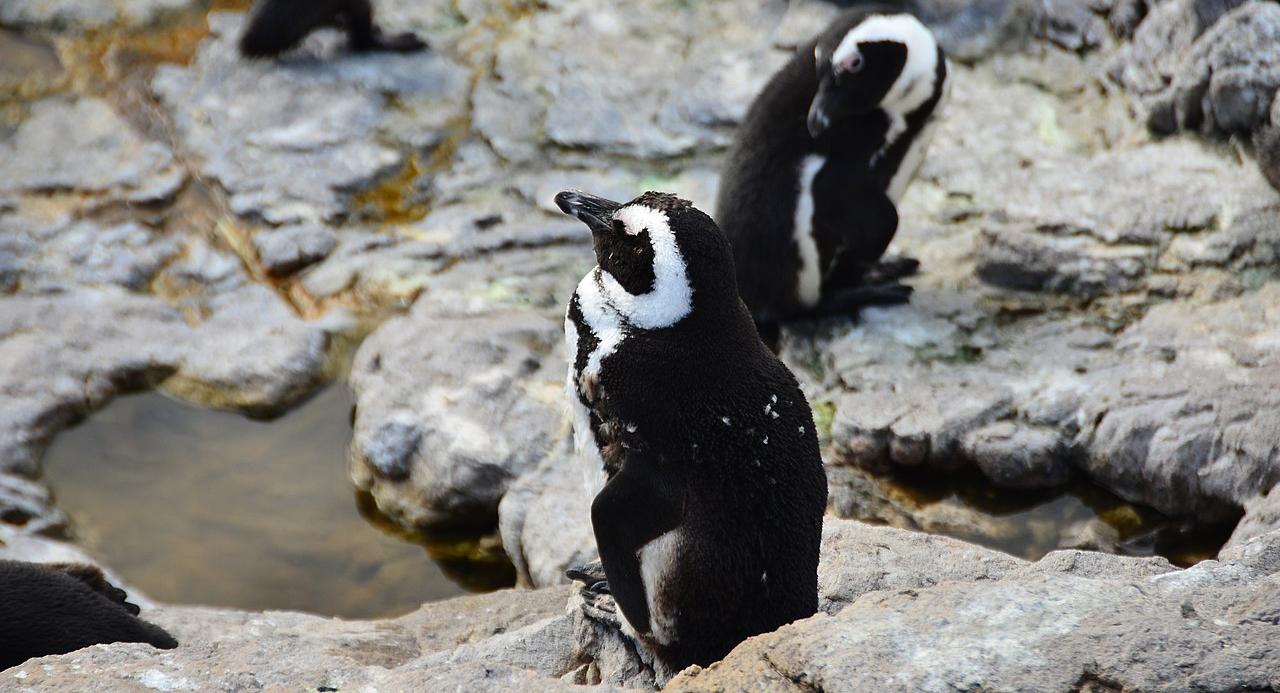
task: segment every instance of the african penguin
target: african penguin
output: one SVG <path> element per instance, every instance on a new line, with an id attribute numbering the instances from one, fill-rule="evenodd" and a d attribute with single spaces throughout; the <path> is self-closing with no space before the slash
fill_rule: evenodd
<path id="1" fill-rule="evenodd" d="M 0 560 L 0 670 L 15 666 L 31 658 L 71 652 L 91 645 L 118 642 L 139 642 L 163 649 L 177 648 L 178 643 L 164 630 L 138 618 L 139 607 L 126 601 L 125 592 L 111 585 L 97 567 L 84 564 L 43 564 Z"/>
<path id="2" fill-rule="evenodd" d="M 254 58 L 276 56 L 300 44 L 305 37 L 317 28 L 328 27 L 346 30 L 350 48 L 357 52 L 381 51 L 410 52 L 426 48 L 427 44 L 415 34 L 409 33 L 386 36 L 374 22 L 371 0 L 261 0 L 249 21 L 239 43 L 241 55 Z"/>
<path id="3" fill-rule="evenodd" d="M 790 61 L 768 82 L 749 110 L 737 134 L 722 172 L 716 219 L 732 243 L 742 297 L 763 331 L 776 330 L 776 323 L 787 318 L 852 313 L 865 304 L 904 302 L 911 290 L 895 280 L 914 271 L 918 263 L 910 258 L 877 265 L 895 234 L 898 222 L 896 204 L 920 165 L 932 133 L 933 117 L 947 92 L 947 60 L 931 32 L 913 15 L 881 5 L 862 6 L 841 13 L 824 32 L 800 48 Z"/>
<path id="4" fill-rule="evenodd" d="M 608 585 L 619 610 L 623 630 L 674 671 L 720 659 L 743 639 L 816 613 L 816 574 L 827 487 L 810 408 L 793 375 L 762 343 L 737 290 L 730 244 L 709 216 L 673 195 L 649 192 L 625 204 L 567 191 L 555 198 L 558 206 L 590 227 L 598 265 L 582 279 L 568 305 L 565 327 L 570 363 L 567 388 L 582 458 L 603 483 L 591 506 L 592 525 Z"/>

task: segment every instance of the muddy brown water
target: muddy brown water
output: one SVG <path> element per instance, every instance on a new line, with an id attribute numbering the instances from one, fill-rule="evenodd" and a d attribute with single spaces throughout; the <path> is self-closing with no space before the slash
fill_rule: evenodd
<path id="1" fill-rule="evenodd" d="M 71 516 L 78 543 L 156 601 L 253 609 L 286 609 L 349 617 L 383 617 L 407 613 L 425 602 L 513 584 L 514 574 L 495 539 L 417 535 L 393 530 L 368 497 L 355 494 L 348 478 L 346 452 L 350 437 L 351 396 L 345 385 L 333 385 L 285 416 L 270 422 L 250 420 L 236 414 L 197 408 L 153 392 L 123 397 L 55 439 L 45 458 L 44 471 L 60 506 Z"/>

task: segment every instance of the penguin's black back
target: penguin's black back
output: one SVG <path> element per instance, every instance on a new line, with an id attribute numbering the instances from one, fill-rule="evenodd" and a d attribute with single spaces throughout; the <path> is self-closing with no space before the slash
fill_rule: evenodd
<path id="1" fill-rule="evenodd" d="M 125 593 L 109 584 L 98 569 L 92 566 L 74 565 L 47 566 L 15 561 L 0 561 L 0 671 L 35 657 L 71 652 L 91 645 L 118 642 L 140 642 L 164 649 L 175 648 L 178 643 L 164 630 L 137 617 L 137 607 L 125 601 Z"/>
<path id="2" fill-rule="evenodd" d="M 833 181 L 842 196 L 858 196 L 860 189 L 879 196 L 886 189 L 912 138 L 924 123 L 908 123 L 907 136 L 900 138 L 873 168 L 870 162 L 890 124 L 886 115 L 878 109 L 850 119 L 817 142 L 808 133 L 806 119 L 819 85 L 813 48 L 823 37 L 842 36 L 873 14 L 909 13 L 906 3 L 891 4 L 858 2 L 840 14 L 819 36 L 798 47 L 791 59 L 772 77 L 754 101 L 739 128 L 722 170 L 714 218 L 733 245 L 740 293 L 759 323 L 768 323 L 805 311 L 796 294 L 801 262 L 794 235 L 795 219 L 801 191 L 800 169 L 805 158 L 813 154 L 830 158 L 836 151 L 844 161 L 865 161 L 867 165 L 819 174 L 840 179 Z M 872 263 L 882 255 L 893 235 L 885 239 L 872 239 L 858 260 Z"/>
<path id="3" fill-rule="evenodd" d="M 814 614 L 817 608 L 817 566 L 827 487 L 810 408 L 794 376 L 761 342 L 746 307 L 736 300 L 734 310 L 693 314 L 673 327 L 633 334 L 602 362 L 600 386 L 607 395 L 608 416 L 635 425 L 635 432 L 622 435 L 625 446 L 657 461 L 674 488 L 683 489 L 681 535 L 687 544 L 668 581 L 677 602 L 666 607 L 677 615 L 679 641 L 662 654 L 673 668 L 716 661 L 744 639 Z"/>

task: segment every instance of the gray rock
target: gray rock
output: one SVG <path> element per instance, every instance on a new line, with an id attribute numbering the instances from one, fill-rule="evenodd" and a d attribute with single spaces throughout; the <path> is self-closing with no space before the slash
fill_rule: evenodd
<path id="1" fill-rule="evenodd" d="M 1280 529 L 1280 485 L 1272 487 L 1267 493 L 1247 500 L 1243 504 L 1245 514 L 1235 529 L 1227 543 L 1226 548 L 1236 547 L 1254 538 Z"/>
<path id="2" fill-rule="evenodd" d="M 316 222 L 352 216 L 351 195 L 404 167 L 410 155 L 425 154 L 403 140 L 435 146 L 441 137 L 423 137 L 422 132 L 439 132 L 462 111 L 466 77 L 465 69 L 433 52 L 413 54 L 336 55 L 338 36 L 324 35 L 311 38 L 302 53 L 283 61 L 241 61 L 234 45 L 243 17 L 216 13 L 210 17 L 210 33 L 190 67 L 166 66 L 158 70 L 151 88 L 173 114 L 182 147 L 198 157 L 201 172 L 227 190 L 232 212 L 277 224 L 299 221 Z M 412 117 L 393 117 L 392 99 Z"/>
<path id="3" fill-rule="evenodd" d="M 158 272 L 181 251 L 180 244 L 173 238 L 132 222 L 105 227 L 87 221 L 69 222 L 61 219 L 47 225 L 20 215 L 0 215 L 0 233 L 12 234 L 2 243 L 10 248 L 9 255 L 13 260 L 11 279 L 14 289 L 19 284 L 28 292 L 49 292 L 79 286 L 113 285 L 136 291 L 143 291 Z"/>
<path id="4" fill-rule="evenodd" d="M 513 479 L 533 469 L 550 450 L 562 425 L 563 359 L 559 356 L 563 335 L 562 326 L 531 311 L 488 312 L 453 317 L 424 300 L 408 315 L 385 322 L 360 348 L 351 376 L 357 407 L 351 451 L 353 481 L 373 494 L 382 510 L 410 526 L 493 526 L 499 501 Z M 386 450 L 392 437 L 403 442 L 416 436 L 418 440 L 407 460 L 390 460 Z"/>
<path id="5" fill-rule="evenodd" d="M 1127 90 L 1141 98 L 1154 96 L 1164 91 L 1171 82 L 1195 41 L 1226 13 L 1243 4 L 1247 0 L 1169 0 L 1165 2 L 1150 3 L 1151 8 L 1134 32 L 1131 43 L 1123 45 L 1111 59 L 1108 73 Z"/>
<path id="6" fill-rule="evenodd" d="M 985 475 L 1003 486 L 1014 487 L 1024 486 L 1029 488 L 1062 486 L 1069 478 L 1073 469 L 1060 436 L 1052 430 L 1021 426 L 1008 421 L 1002 421 L 968 432 L 961 441 L 962 454 L 975 462 Z"/>
<path id="7" fill-rule="evenodd" d="M 539 587 L 566 583 L 565 570 L 570 567 L 586 564 L 598 557 L 590 520 L 591 495 L 582 475 L 582 466 L 572 453 L 570 440 L 564 439 L 556 451 L 546 457 L 534 471 L 525 474 L 511 484 L 498 507 L 499 525 L 504 549 L 516 568 L 519 580 L 524 584 Z"/>
<path id="8" fill-rule="evenodd" d="M 1248 3 L 1226 14 L 1198 38 L 1177 69 L 1170 88 L 1151 101 L 1149 123 L 1153 130 L 1166 134 L 1179 130 L 1198 131 L 1207 135 L 1248 134 L 1268 121 L 1270 107 L 1280 83 L 1280 9 L 1271 3 Z"/>
<path id="9" fill-rule="evenodd" d="M 111 25 L 142 26 L 150 24 L 167 14 L 202 6 L 206 0 L 125 0 L 107 3 L 90 0 L 9 0 L 0 9 L 0 24 L 22 28 L 37 28 L 80 31 L 104 28 Z"/>
<path id="10" fill-rule="evenodd" d="M 1280 662 L 1267 642 L 1276 635 L 1270 614 L 1280 589 L 1274 577 L 1240 562 L 1225 564 L 1207 562 L 1192 569 L 1146 576 L 1134 572 L 1086 577 L 1072 573 L 1020 571 L 995 582 L 945 582 L 931 588 L 870 592 L 832 616 L 821 614 L 745 642 L 721 662 L 706 669 L 688 669 L 669 684 L 671 690 L 712 691 L 766 688 L 782 690 L 953 690 L 980 687 L 985 690 L 1140 690 L 1266 688 L 1280 680 Z M 1125 561 L 1114 557 L 1100 557 L 1104 561 Z M 1280 537 L 1269 535 L 1272 548 Z M 1253 554 L 1266 552 L 1259 544 Z"/>
<path id="11" fill-rule="evenodd" d="M 104 405 L 116 394 L 162 383 L 169 391 L 202 405 L 232 408 L 259 415 L 277 414 L 310 392 L 325 378 L 329 359 L 327 331 L 297 318 L 274 293 L 256 284 L 215 295 L 200 303 L 206 312 L 193 328 L 179 312 L 157 299 L 110 288 L 76 289 L 57 294 L 0 297 L 0 363 L 18 365 L 0 372 L 0 469 L 32 477 L 38 473 L 38 461 L 51 435 Z"/>
<path id="12" fill-rule="evenodd" d="M 264 268 L 271 274 L 277 276 L 287 275 L 323 259 L 337 246 L 337 236 L 330 228 L 318 225 L 292 225 L 260 232 L 253 236 L 253 243 Z"/>
<path id="13" fill-rule="evenodd" d="M 11 474 L 0 474 L 0 523 L 19 528 L 23 533 L 34 534 L 63 538 L 68 534 L 68 519 L 64 513 L 54 506 L 52 495 L 47 488 L 36 482 Z"/>
<path id="14" fill-rule="evenodd" d="M 33 104 L 29 115 L 9 141 L 0 141 L 0 158 L 7 162 L 0 172 L 0 193 L 40 193 L 74 191 L 88 195 L 99 204 L 116 201 L 137 203 L 164 200 L 173 196 L 187 178 L 166 146 L 142 138 L 116 114 L 106 102 L 98 98 L 85 97 L 73 99 L 52 98 Z"/>

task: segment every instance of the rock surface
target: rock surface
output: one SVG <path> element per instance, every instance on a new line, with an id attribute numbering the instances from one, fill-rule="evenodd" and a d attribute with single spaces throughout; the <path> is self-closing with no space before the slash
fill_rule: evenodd
<path id="1" fill-rule="evenodd" d="M 1145 688 L 1185 687 L 1218 690 L 1238 685 L 1260 689 L 1276 685 L 1280 660 L 1273 651 L 1275 602 L 1280 595 L 1280 533 L 1264 534 L 1190 570 L 1176 570 L 1160 559 L 1137 559 L 1074 551 L 1056 552 L 1033 564 L 953 540 L 831 519 L 825 528 L 820 583 L 824 607 L 818 615 L 744 642 L 719 664 L 678 674 L 665 690 L 947 690 L 977 686 L 992 690 L 1071 690 L 1081 685 Z M 159 651 L 133 644 L 97 646 L 71 654 L 34 660 L 0 673 L 15 690 L 70 689 L 91 683 L 126 690 L 293 686 L 390 689 L 443 685 L 460 690 L 573 690 L 576 683 L 603 683 L 594 690 L 653 687 L 654 673 L 614 630 L 586 616 L 579 593 L 560 587 L 530 591 L 506 591 L 430 604 L 407 616 L 379 621 L 344 621 L 286 612 L 251 613 L 183 607 L 148 608 L 145 616 L 170 630 L 182 643 L 177 650 Z"/>

